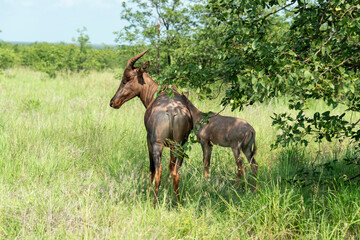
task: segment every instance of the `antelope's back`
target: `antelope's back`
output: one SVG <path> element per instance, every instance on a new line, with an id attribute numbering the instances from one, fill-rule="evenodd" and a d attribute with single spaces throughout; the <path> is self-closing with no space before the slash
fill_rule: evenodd
<path id="1" fill-rule="evenodd" d="M 151 142 L 155 142 L 160 143 L 166 145 L 166 138 L 179 143 L 186 141 L 192 127 L 192 118 L 190 112 L 187 107 L 186 104 L 181 96 L 175 93 L 174 98 L 170 98 L 166 95 L 162 95 L 158 96 L 147 110 L 146 110 L 144 118 L 146 128 Z"/>

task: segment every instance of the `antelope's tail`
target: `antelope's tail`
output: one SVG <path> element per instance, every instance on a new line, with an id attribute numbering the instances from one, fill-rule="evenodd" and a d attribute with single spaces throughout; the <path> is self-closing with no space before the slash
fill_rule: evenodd
<path id="1" fill-rule="evenodd" d="M 257 148 L 255 138 L 255 132 L 252 132 L 252 136 L 250 140 L 251 148 L 251 159 L 253 159 L 257 152 Z"/>

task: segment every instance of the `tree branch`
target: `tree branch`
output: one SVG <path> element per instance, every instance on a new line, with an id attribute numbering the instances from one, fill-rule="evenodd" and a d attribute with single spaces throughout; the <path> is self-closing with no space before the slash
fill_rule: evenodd
<path id="1" fill-rule="evenodd" d="M 347 9 L 343 15 L 342 15 L 341 19 L 349 12 L 352 10 L 356 10 L 357 8 L 357 6 L 352 6 L 351 8 Z M 350 12 L 351 19 L 352 18 L 353 20 L 353 17 Z"/>
<path id="2" fill-rule="evenodd" d="M 352 125 L 352 127 L 354 127 L 360 122 L 360 118 L 358 121 L 350 125 Z"/>
<path id="3" fill-rule="evenodd" d="M 288 7 L 296 3 L 296 1 L 294 0 L 292 2 L 280 8 L 275 11 L 268 14 L 254 21 L 253 23 L 263 20 L 264 20 L 268 17 L 274 14 L 275 14 L 280 11 L 283 10 Z"/>
<path id="4" fill-rule="evenodd" d="M 360 181 L 360 174 L 358 174 L 354 176 L 346 179 L 343 181 L 349 181 L 356 178 L 359 178 Z"/>
<path id="5" fill-rule="evenodd" d="M 338 31 L 335 31 L 322 45 L 314 55 L 316 56 L 321 50 L 331 39 Z M 312 56 L 310 56 L 310 57 L 306 59 L 303 63 L 304 64 L 308 62 L 310 61 L 308 60 L 310 60 Z"/>
<path id="6" fill-rule="evenodd" d="M 339 64 L 332 68 L 325 71 L 318 76 L 320 77 L 326 73 L 330 71 L 330 72 L 334 69 L 335 69 L 344 64 L 349 60 L 353 58 L 350 57 L 348 58 L 347 58 Z M 360 56 L 359 56 L 355 58 L 352 59 L 354 60 L 360 58 Z"/>

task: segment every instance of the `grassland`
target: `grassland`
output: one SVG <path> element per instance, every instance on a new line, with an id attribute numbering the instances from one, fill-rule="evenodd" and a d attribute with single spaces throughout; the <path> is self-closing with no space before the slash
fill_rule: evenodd
<path id="1" fill-rule="evenodd" d="M 242 112 L 230 112 L 227 108 L 222 114 L 241 117 L 251 123 L 257 132 L 258 153 L 256 157 L 259 164 L 259 189 L 254 193 L 248 186 L 241 190 L 235 187 L 235 163 L 230 149 L 215 147 L 212 156 L 210 181 L 206 181 L 203 176 L 201 147 L 195 143 L 181 170 L 181 204 L 177 205 L 167 167 L 169 160 L 168 149 L 163 152 L 163 163 L 164 169 L 157 208 L 152 207 L 152 193 L 148 186 L 148 156 L 146 144 L 146 134 L 143 122 L 144 107 L 138 99 L 128 102 L 119 110 L 111 109 L 108 104 L 119 83 L 114 77 L 115 72 L 109 72 L 71 75 L 60 74 L 54 79 L 49 79 L 46 75 L 25 69 L 11 69 L 0 73 L 0 238 L 41 239 L 55 238 L 114 239 L 315 239 L 360 239 L 360 197 L 359 186 L 356 181 L 343 182 L 344 177 L 358 173 L 359 169 L 346 165 L 343 160 L 352 155 L 351 149 L 344 143 L 325 143 L 320 145 L 313 143 L 307 148 L 297 148 L 270 150 L 270 146 L 276 135 L 276 130 L 271 128 L 271 113 L 287 110 L 283 99 L 249 107 Z M 201 110 L 219 111 L 220 99 L 200 101 L 192 94 L 193 103 Z M 324 108 L 322 103 L 313 103 L 312 111 Z"/>

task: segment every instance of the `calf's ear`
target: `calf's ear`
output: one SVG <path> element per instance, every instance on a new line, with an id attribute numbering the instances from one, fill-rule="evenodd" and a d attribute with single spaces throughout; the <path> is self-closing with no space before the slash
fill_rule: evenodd
<path id="1" fill-rule="evenodd" d="M 149 68 L 150 62 L 149 61 L 145 62 L 141 67 L 140 66 L 139 73 L 143 74 L 141 73 L 147 72 L 148 68 Z"/>

